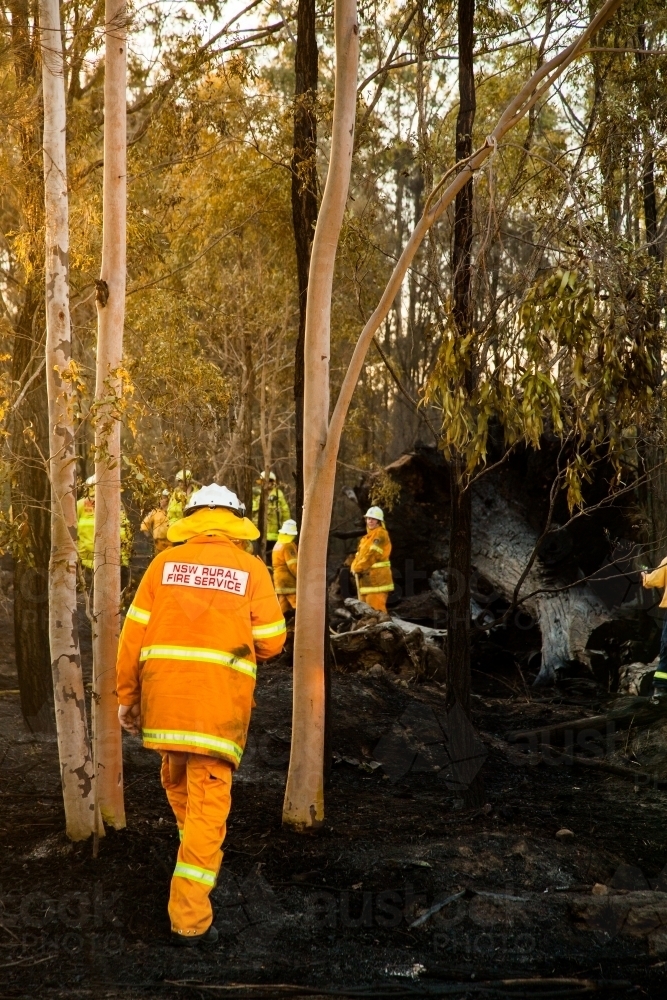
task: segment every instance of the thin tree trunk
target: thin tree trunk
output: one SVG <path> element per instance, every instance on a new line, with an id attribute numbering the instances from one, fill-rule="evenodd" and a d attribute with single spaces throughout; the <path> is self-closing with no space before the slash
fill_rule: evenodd
<path id="1" fill-rule="evenodd" d="M 54 728 L 52 675 L 49 651 L 48 604 L 48 580 L 50 549 L 49 480 L 44 460 L 49 448 L 46 377 L 42 336 L 43 312 L 43 252 L 40 235 L 43 226 L 44 194 L 41 142 L 41 99 L 37 32 L 31 30 L 29 4 L 24 0 L 14 0 L 8 5 L 11 13 L 11 45 L 17 89 L 21 93 L 34 92 L 33 112 L 19 123 L 19 140 L 23 183 L 19 187 L 21 198 L 20 210 L 29 265 L 25 279 L 23 300 L 15 322 L 12 358 L 12 380 L 19 388 L 30 385 L 13 414 L 11 425 L 11 446 L 13 461 L 11 480 L 11 506 L 17 541 L 13 548 L 14 565 L 13 572 L 15 653 L 22 714 L 28 729 L 37 732 L 52 732 Z"/>
<path id="2" fill-rule="evenodd" d="M 258 516 L 258 528 L 260 532 L 259 547 L 259 555 L 262 560 L 266 562 L 267 550 L 268 499 L 271 488 L 270 472 L 272 457 L 272 432 L 270 424 L 273 415 L 267 413 L 267 356 L 268 348 L 266 335 L 264 336 L 260 394 L 260 442 L 262 453 L 264 475 L 262 480 L 260 502 Z"/>
<path id="3" fill-rule="evenodd" d="M 323 785 L 323 765 L 325 718 L 324 637 L 326 618 L 326 547 L 321 540 L 327 537 L 331 506 L 312 488 L 316 464 L 327 440 L 329 416 L 329 374 L 331 298 L 336 251 L 348 194 L 353 148 L 359 44 L 359 31 L 355 0 L 335 0 L 336 64 L 334 110 L 330 160 L 326 184 L 315 232 L 311 258 L 311 277 L 308 290 L 305 335 L 304 450 L 304 478 L 305 498 L 297 591 L 297 632 L 294 651 L 294 675 L 292 743 L 282 821 L 298 829 L 320 825 L 324 818 Z M 327 523 L 323 534 L 317 529 L 324 519 Z"/>
<path id="4" fill-rule="evenodd" d="M 121 732 L 117 717 L 117 699 L 115 689 L 115 668 L 120 622 L 120 528 L 121 520 L 120 469 L 120 422 L 115 404 L 103 401 L 111 395 L 119 399 L 122 389 L 117 373 L 122 363 L 126 278 L 126 9 L 124 0 L 107 0 L 105 10 L 104 157 L 103 199 L 103 242 L 101 274 L 97 290 L 98 332 L 96 379 L 95 488 L 95 535 L 93 617 L 94 702 L 93 706 L 96 801 L 102 820 L 117 829 L 125 826 L 123 793 Z"/>
<path id="5" fill-rule="evenodd" d="M 242 497 L 249 515 L 252 511 L 253 495 L 253 486 L 252 447 L 253 411 L 255 384 L 251 334 L 246 330 L 244 337 L 245 382 L 243 404 L 243 423 L 242 438 L 243 444 Z"/>
<path id="6" fill-rule="evenodd" d="M 663 260 L 658 237 L 658 213 L 655 180 L 655 167 L 654 144 L 649 124 L 644 121 L 643 138 L 642 189 L 647 253 L 654 265 L 647 283 L 649 302 L 647 313 L 648 326 L 654 333 L 652 356 L 653 364 L 653 385 L 658 389 L 662 381 L 662 367 L 660 329 L 662 298 L 661 276 Z M 650 477 L 645 490 L 649 524 L 649 542 L 653 557 L 657 561 L 662 558 L 667 541 L 667 472 L 664 448 L 653 445 L 649 447 L 647 455 L 641 455 Z M 647 50 L 646 46 L 645 25 L 640 25 L 638 32 L 639 51 L 635 56 L 640 67 L 645 63 Z"/>
<path id="7" fill-rule="evenodd" d="M 460 702 L 467 715 L 470 711 L 470 577 L 471 555 L 471 493 L 463 459 L 456 454 L 450 463 L 450 485 L 451 509 L 448 590 L 447 677 L 449 698 Z M 473 182 L 471 178 L 456 195 L 452 268 L 453 272 L 453 317 L 458 337 L 465 338 L 472 329 L 472 281 L 471 258 L 473 231 Z M 458 0 L 459 106 L 456 127 L 456 158 L 458 162 L 469 157 L 473 150 L 472 135 L 476 106 L 473 57 L 474 0 Z M 469 395 L 473 387 L 473 373 L 469 363 L 465 370 L 463 390 Z"/>
<path id="8" fill-rule="evenodd" d="M 297 37 L 295 53 L 295 84 L 292 171 L 292 212 L 296 254 L 299 301 L 299 328 L 295 353 L 294 382 L 296 462 L 296 521 L 300 525 L 304 498 L 303 455 L 304 352 L 308 279 L 314 229 L 317 218 L 317 179 L 316 156 L 317 126 L 315 106 L 318 81 L 318 52 L 316 34 L 316 0 L 299 0 L 297 11 Z"/>
<path id="9" fill-rule="evenodd" d="M 313 446 L 306 451 L 306 499 L 300 544 L 295 643 L 294 698 L 292 744 L 283 818 L 297 829 L 321 824 L 323 818 L 322 759 L 324 738 L 323 701 L 324 622 L 326 601 L 326 551 L 320 540 L 329 533 L 336 472 L 336 461 L 346 417 L 370 343 L 386 318 L 415 255 L 428 230 L 440 218 L 472 175 L 481 167 L 500 140 L 528 113 L 565 69 L 581 53 L 594 32 L 609 19 L 620 5 L 622 0 L 608 0 L 573 43 L 538 69 L 509 103 L 489 137 L 441 193 L 445 178 L 433 191 L 420 220 L 407 243 L 378 304 L 359 336 L 323 439 L 321 416 L 313 400 L 313 411 L 318 417 L 316 431 L 305 443 Z M 346 89 L 345 100 L 339 88 L 352 85 L 342 66 L 356 51 L 356 32 L 351 46 L 341 8 L 337 9 L 336 52 L 337 56 L 334 128 L 327 185 L 317 225 L 311 266 L 314 279 L 309 290 L 306 341 L 306 387 L 316 394 L 322 383 L 324 366 L 328 356 L 328 322 L 333 268 L 319 244 L 328 239 L 327 254 L 334 255 L 337 243 L 336 216 L 326 198 L 331 183 L 331 195 L 341 184 L 346 193 L 350 170 L 343 154 L 345 129 L 351 145 L 354 119 L 353 96 Z M 308 397 L 305 401 L 306 427 L 311 413 Z"/>
<path id="10" fill-rule="evenodd" d="M 66 162 L 66 112 L 59 0 L 40 0 L 40 19 L 44 113 L 43 152 L 44 169 L 46 260 L 45 272 L 46 302 L 46 363 L 50 436 L 51 520 L 51 557 L 49 570 L 50 620 L 49 637 L 55 701 L 58 744 L 67 834 L 73 840 L 83 840 L 92 835 L 94 820 L 93 767 L 86 715 L 85 696 L 77 629 L 76 460 L 74 441 L 72 384 L 60 376 L 71 360 L 68 259 L 69 243 Z"/>

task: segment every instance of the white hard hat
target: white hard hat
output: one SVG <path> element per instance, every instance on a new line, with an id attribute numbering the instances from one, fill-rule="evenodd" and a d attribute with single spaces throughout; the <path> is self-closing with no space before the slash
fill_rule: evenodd
<path id="1" fill-rule="evenodd" d="M 379 521 L 384 522 L 384 514 L 382 509 L 378 506 L 371 506 L 363 517 L 368 518 L 373 518 Z"/>
<path id="2" fill-rule="evenodd" d="M 95 477 L 96 476 L 92 475 L 86 479 L 85 484 L 85 485 L 90 487 L 95 486 Z"/>
<path id="3" fill-rule="evenodd" d="M 162 497 L 168 497 L 170 496 L 170 492 L 168 489 L 164 489 L 161 494 Z"/>
<path id="4" fill-rule="evenodd" d="M 188 480 L 191 479 L 192 475 L 191 471 L 187 469 L 181 469 L 176 473 L 175 477 L 176 481 L 182 481 L 186 479 Z"/>
<path id="5" fill-rule="evenodd" d="M 272 481 L 276 481 L 276 474 L 272 471 L 270 472 L 269 473 L 269 480 Z M 263 469 L 260 474 L 260 479 L 265 479 L 265 472 Z"/>
<path id="6" fill-rule="evenodd" d="M 227 509 L 240 518 L 245 517 L 245 507 L 234 493 L 225 487 L 213 483 L 194 492 L 188 501 L 184 509 L 184 517 L 194 513 L 197 509 L 206 508 L 212 509 L 219 508 Z"/>
<path id="7" fill-rule="evenodd" d="M 283 534 L 296 536 L 298 533 L 298 529 L 296 521 L 292 519 L 287 519 L 282 525 L 280 529 L 280 533 Z"/>

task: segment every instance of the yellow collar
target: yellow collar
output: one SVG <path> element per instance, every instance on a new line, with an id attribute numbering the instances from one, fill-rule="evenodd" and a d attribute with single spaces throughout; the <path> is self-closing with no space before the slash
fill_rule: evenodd
<path id="1" fill-rule="evenodd" d="M 184 542 L 198 535 L 203 535 L 253 541 L 259 537 L 260 532 L 248 518 L 238 518 L 230 511 L 220 508 L 214 509 L 202 508 L 191 515 L 181 519 L 172 524 L 167 533 L 168 540 L 175 543 Z"/>

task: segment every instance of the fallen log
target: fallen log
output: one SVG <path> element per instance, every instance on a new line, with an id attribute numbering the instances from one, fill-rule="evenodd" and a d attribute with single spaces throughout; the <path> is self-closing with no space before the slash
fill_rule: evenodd
<path id="1" fill-rule="evenodd" d="M 667 789 L 667 779 L 660 778 L 644 770 L 638 770 L 614 763 L 599 757 L 588 757 L 571 752 L 562 754 L 549 754 L 548 761 L 549 765 L 581 766 L 587 769 L 601 771 L 631 780 L 637 785 L 646 786 L 650 785 L 660 790 Z M 530 763 L 530 755 L 517 750 L 516 746 L 491 735 L 487 733 L 480 733 L 481 738 L 495 749 L 505 754 L 511 762 L 519 766 Z"/>
<path id="2" fill-rule="evenodd" d="M 539 740 L 543 743 L 550 743 L 553 738 L 564 737 L 569 734 L 575 735 L 589 731 L 607 737 L 614 732 L 618 728 L 629 728 L 636 724 L 645 727 L 661 719 L 667 719 L 667 705 L 663 702 L 653 702 L 649 697 L 632 697 L 621 699 L 622 704 L 601 715 L 569 720 L 531 730 L 512 731 L 505 736 L 509 742 L 516 743 L 523 740 L 532 741 Z"/>
<path id="3" fill-rule="evenodd" d="M 516 587 L 532 557 L 533 562 L 520 591 L 511 625 L 527 634 L 532 626 L 538 625 L 541 637 L 541 665 L 536 683 L 552 683 L 560 671 L 574 663 L 592 669 L 590 642 L 593 632 L 619 618 L 615 601 L 605 603 L 599 580 L 594 587 L 579 579 L 610 559 L 607 531 L 620 538 L 626 529 L 622 513 L 609 506 L 564 529 L 553 523 L 551 532 L 542 540 L 537 557 L 533 557 L 544 527 L 548 506 L 548 488 L 554 475 L 555 458 L 546 442 L 538 457 L 516 455 L 475 482 L 472 488 L 472 616 L 478 626 L 498 618 L 514 601 Z M 438 449 L 420 446 L 384 469 L 400 488 L 398 501 L 386 519 L 392 542 L 392 566 L 398 595 L 409 599 L 427 589 L 430 582 L 446 605 L 446 587 L 434 583 L 443 580 L 449 557 L 449 481 L 447 464 Z M 625 638 L 633 638 L 636 625 L 633 616 L 639 613 L 627 584 L 622 588 L 623 622 L 619 627 Z M 353 492 L 362 511 L 368 506 L 373 479 L 372 475 Z M 565 508 L 555 513 L 566 521 L 569 515 Z"/>

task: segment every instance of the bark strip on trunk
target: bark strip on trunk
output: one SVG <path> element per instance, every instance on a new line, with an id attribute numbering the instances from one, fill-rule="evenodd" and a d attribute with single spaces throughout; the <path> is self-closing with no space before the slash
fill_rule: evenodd
<path id="1" fill-rule="evenodd" d="M 59 0 L 40 0 L 40 19 L 44 113 L 43 151 L 44 171 L 46 258 L 45 274 L 46 298 L 46 364 L 50 437 L 49 462 L 51 485 L 51 556 L 49 570 L 50 619 L 49 638 L 55 700 L 58 745 L 67 834 L 73 840 L 84 840 L 92 834 L 94 819 L 93 767 L 88 730 L 77 626 L 76 578 L 77 574 L 76 458 L 73 419 L 72 382 L 60 377 L 71 361 L 68 258 L 69 247 L 66 160 L 66 112 Z"/>
<path id="2" fill-rule="evenodd" d="M 299 328 L 295 352 L 294 383 L 296 462 L 296 507 L 295 518 L 300 528 L 304 496 L 303 458 L 304 351 L 307 295 L 310 259 L 315 225 L 317 218 L 317 174 L 316 161 L 317 123 L 315 106 L 318 81 L 318 52 L 316 34 L 316 0 L 299 0 L 297 11 L 297 38 L 295 50 L 295 83 L 291 197 L 297 268 L 299 303 Z"/>
<path id="3" fill-rule="evenodd" d="M 326 620 L 326 547 L 321 542 L 328 537 L 331 505 L 313 486 L 316 464 L 327 442 L 329 412 L 330 311 L 335 258 L 348 195 L 355 126 L 359 33 L 355 0 L 335 0 L 336 67 L 333 126 L 329 169 L 313 243 L 306 313 L 305 346 L 304 439 L 304 479 L 305 499 L 297 584 L 297 625 L 295 638 L 292 746 L 283 812 L 283 822 L 300 829 L 321 825 L 324 817 L 323 774 L 325 699 L 324 635 Z"/>
<path id="4" fill-rule="evenodd" d="M 125 826 L 123 794 L 121 729 L 118 722 L 115 671 L 120 621 L 120 527 L 121 523 L 120 464 L 120 420 L 113 402 L 103 402 L 110 397 L 120 398 L 121 386 L 117 373 L 122 363 L 126 276 L 126 11 L 124 0 L 107 0 L 105 10 L 104 161 L 103 196 L 103 242 L 101 274 L 97 290 L 98 330 L 96 381 L 95 487 L 95 536 L 93 617 L 94 702 L 93 706 L 96 801 L 102 820 L 117 829 Z"/>

